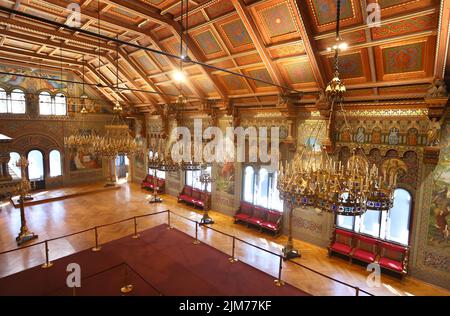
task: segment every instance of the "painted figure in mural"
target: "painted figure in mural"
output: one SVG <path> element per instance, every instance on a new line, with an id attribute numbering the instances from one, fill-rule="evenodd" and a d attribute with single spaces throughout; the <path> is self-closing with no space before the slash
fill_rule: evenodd
<path id="1" fill-rule="evenodd" d="M 417 129 L 413 128 L 412 128 L 408 130 L 407 141 L 407 145 L 413 146 L 417 145 L 418 131 Z"/>
<path id="2" fill-rule="evenodd" d="M 365 129 L 363 127 L 359 127 L 357 130 L 356 136 L 355 139 L 356 137 L 356 142 L 359 143 L 364 143 L 365 139 Z"/>
<path id="3" fill-rule="evenodd" d="M 235 172 L 234 163 L 232 162 L 225 162 L 227 163 L 222 163 L 218 164 L 218 174 L 216 186 L 217 190 L 220 191 L 233 195 L 234 193 L 234 188 L 235 180 L 234 182 Z"/>
<path id="4" fill-rule="evenodd" d="M 342 131 L 341 136 L 341 141 L 344 142 L 351 142 L 351 134 L 349 128 L 346 128 Z"/>
<path id="5" fill-rule="evenodd" d="M 101 168 L 101 162 L 99 162 L 99 158 L 95 156 L 91 153 L 86 151 L 86 152 L 81 149 L 77 149 L 72 151 L 70 163 L 70 167 L 71 171 L 75 171 L 87 169 L 94 169 Z"/>
<path id="6" fill-rule="evenodd" d="M 429 128 L 427 134 L 427 146 L 429 146 L 433 147 L 439 145 L 440 125 L 440 123 L 435 119 L 437 118 L 433 118 L 430 123 Z"/>
<path id="7" fill-rule="evenodd" d="M 372 141 L 371 139 L 372 144 L 380 144 L 381 142 L 381 129 L 379 127 L 375 127 L 372 132 Z"/>
<path id="8" fill-rule="evenodd" d="M 450 213 L 450 201 L 448 187 L 441 191 L 436 194 L 432 201 L 435 205 L 434 211 L 435 221 L 434 227 L 438 229 L 442 236 L 444 240 L 447 240 L 449 235 L 449 227 L 447 217 Z"/>
<path id="9" fill-rule="evenodd" d="M 397 145 L 399 142 L 399 129 L 397 128 L 392 128 L 390 131 L 388 139 L 388 143 L 391 145 Z"/>

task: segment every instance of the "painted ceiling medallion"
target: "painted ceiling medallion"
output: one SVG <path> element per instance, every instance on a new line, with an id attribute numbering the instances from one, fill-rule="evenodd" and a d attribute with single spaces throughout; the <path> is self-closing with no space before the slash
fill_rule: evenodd
<path id="1" fill-rule="evenodd" d="M 262 19 L 265 30 L 271 38 L 288 34 L 294 33 L 298 31 L 298 27 L 295 22 L 295 17 L 290 6 L 287 1 L 262 10 L 259 13 Z"/>

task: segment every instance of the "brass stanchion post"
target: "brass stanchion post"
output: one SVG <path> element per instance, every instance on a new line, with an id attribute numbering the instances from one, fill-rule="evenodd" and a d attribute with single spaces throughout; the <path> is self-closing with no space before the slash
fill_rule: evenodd
<path id="1" fill-rule="evenodd" d="M 285 282 L 281 280 L 282 266 L 283 258 L 284 257 L 280 256 L 279 268 L 278 279 L 274 280 L 275 285 L 279 287 L 280 287 L 286 284 L 285 283 Z"/>
<path id="2" fill-rule="evenodd" d="M 134 239 L 136 239 L 140 237 L 140 234 L 138 234 L 137 229 L 137 219 L 138 218 L 134 217 L 134 235 L 131 237 Z"/>
<path id="3" fill-rule="evenodd" d="M 170 213 L 172 212 L 168 211 L 168 227 L 169 225 L 168 229 L 172 229 L 171 224 L 171 218 Z"/>
<path id="4" fill-rule="evenodd" d="M 132 284 L 128 284 L 128 268 L 126 263 L 125 266 L 125 271 L 124 286 L 120 289 L 122 293 L 126 294 L 131 292 L 133 290 L 133 286 Z"/>
<path id="5" fill-rule="evenodd" d="M 92 248 L 92 251 L 96 252 L 101 250 L 101 246 L 99 246 L 98 239 L 98 228 L 96 225 L 95 230 L 95 246 L 96 247 Z"/>
<path id="6" fill-rule="evenodd" d="M 44 269 L 49 268 L 53 266 L 53 263 L 49 261 L 49 254 L 48 241 L 45 241 L 45 246 L 46 260 L 45 264 L 42 265 L 42 269 L 43 267 Z"/>
<path id="7" fill-rule="evenodd" d="M 198 239 L 198 224 L 199 226 L 198 222 L 194 222 L 196 223 L 195 230 L 196 230 L 195 235 L 195 239 L 193 243 L 193 244 L 197 245 L 201 243 L 200 242 Z"/>
<path id="8" fill-rule="evenodd" d="M 230 263 L 234 263 L 238 261 L 238 260 L 235 256 L 235 246 L 236 240 L 235 236 L 233 236 L 232 247 L 232 257 L 228 258 L 228 260 Z"/>

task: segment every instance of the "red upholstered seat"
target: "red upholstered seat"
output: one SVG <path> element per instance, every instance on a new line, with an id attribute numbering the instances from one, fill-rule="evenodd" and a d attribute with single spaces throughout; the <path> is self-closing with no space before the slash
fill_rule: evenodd
<path id="1" fill-rule="evenodd" d="M 248 219 L 249 217 L 250 219 L 250 215 L 242 213 L 239 213 L 235 215 L 235 219 L 244 221 Z"/>
<path id="2" fill-rule="evenodd" d="M 185 186 L 183 190 L 183 194 L 188 196 L 192 196 L 192 187 L 188 186 Z"/>
<path id="3" fill-rule="evenodd" d="M 354 235 L 354 233 L 344 230 L 338 229 L 335 230 L 336 234 L 342 235 L 348 237 L 353 237 Z"/>
<path id="4" fill-rule="evenodd" d="M 248 215 L 252 215 L 254 207 L 253 205 L 245 202 L 241 202 L 240 209 L 241 213 L 248 214 Z"/>
<path id="5" fill-rule="evenodd" d="M 278 225 L 276 223 L 268 222 L 262 222 L 260 225 L 264 228 L 265 228 L 269 229 L 273 231 L 277 231 L 278 229 Z"/>
<path id="6" fill-rule="evenodd" d="M 373 262 L 375 261 L 376 255 L 377 254 L 361 249 L 356 249 L 353 253 L 352 257 L 359 260 L 372 263 Z"/>
<path id="7" fill-rule="evenodd" d="M 196 200 L 201 200 L 201 192 L 199 190 L 193 189 L 192 188 L 192 192 L 191 197 Z"/>
<path id="8" fill-rule="evenodd" d="M 407 248 L 402 246 L 390 243 L 385 242 L 381 242 L 380 245 L 381 248 L 385 248 L 390 250 L 402 253 L 405 253 L 407 249 Z"/>
<path id="9" fill-rule="evenodd" d="M 262 219 L 255 217 L 251 217 L 247 219 L 246 222 L 251 223 L 249 224 L 259 225 L 263 222 Z"/>
<path id="10" fill-rule="evenodd" d="M 336 242 L 331 246 L 331 248 L 332 250 L 346 255 L 349 255 L 352 250 L 352 248 L 348 245 Z"/>
<path id="11" fill-rule="evenodd" d="M 403 264 L 400 262 L 387 258 L 384 257 L 379 260 L 379 262 L 380 266 L 385 268 L 400 272 L 404 271 L 403 270 Z"/>

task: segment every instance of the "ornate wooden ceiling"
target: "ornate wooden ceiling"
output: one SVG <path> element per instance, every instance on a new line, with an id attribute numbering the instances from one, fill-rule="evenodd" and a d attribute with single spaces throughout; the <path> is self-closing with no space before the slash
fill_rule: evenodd
<path id="1" fill-rule="evenodd" d="M 332 74 L 332 54 L 326 49 L 333 44 L 336 12 L 336 0 L 190 0 L 189 41 L 191 59 L 307 93 L 299 103 L 314 104 L 319 90 L 324 88 Z M 444 78 L 449 36 L 450 1 L 428 0 L 342 0 L 342 37 L 351 46 L 341 57 L 341 73 L 349 90 L 347 101 L 416 99 L 424 96 L 434 78 Z M 81 8 L 81 28 L 97 34 L 99 26 L 103 35 L 173 54 L 179 54 L 180 6 L 177 0 L 0 0 L 2 6 L 62 23 L 73 19 L 73 13 L 66 7 L 71 3 L 78 3 Z M 22 17 L 0 12 L 0 64 L 12 61 L 55 68 L 60 67 L 60 46 L 66 69 L 81 75 L 83 55 L 87 63 L 86 80 L 91 83 L 100 83 L 111 86 L 115 85 L 116 44 L 77 32 L 56 28 Z M 121 102 L 137 107 L 142 112 L 152 111 L 157 105 L 171 102 L 175 97 L 164 94 L 178 94 L 172 73 L 178 68 L 178 60 L 124 45 L 119 48 L 120 86 L 135 90 L 118 92 Z M 199 107 L 207 99 L 233 102 L 236 106 L 247 107 L 275 106 L 284 89 L 194 64 L 187 64 L 184 69 L 189 76 L 184 91 L 191 96 L 190 106 Z M 381 6 L 381 27 L 370 28 L 366 23 L 366 6 L 376 1 Z M 113 101 L 117 92 L 109 87 L 99 87 L 100 94 Z M 136 90 L 154 91 L 162 94 L 152 94 Z M 99 42 L 101 47 L 100 64 L 98 56 Z M 99 6 L 101 25 L 97 22 Z"/>

